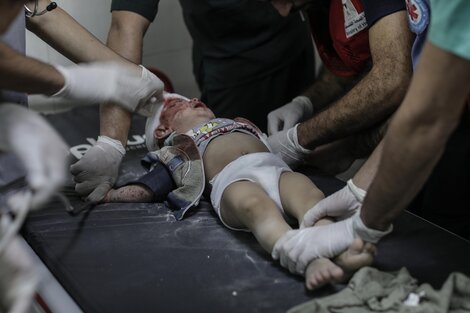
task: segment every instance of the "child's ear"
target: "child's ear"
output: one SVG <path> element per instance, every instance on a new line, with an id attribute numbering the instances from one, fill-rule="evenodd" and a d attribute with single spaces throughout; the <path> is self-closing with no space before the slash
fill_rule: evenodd
<path id="1" fill-rule="evenodd" d="M 155 130 L 154 133 L 154 137 L 159 140 L 162 139 L 166 138 L 169 134 L 170 135 L 173 130 L 172 129 L 168 127 L 163 125 L 159 125 Z"/>

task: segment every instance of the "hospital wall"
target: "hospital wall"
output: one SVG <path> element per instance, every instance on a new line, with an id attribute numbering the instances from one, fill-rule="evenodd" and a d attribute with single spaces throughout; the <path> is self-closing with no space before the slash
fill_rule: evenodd
<path id="1" fill-rule="evenodd" d="M 191 51 L 192 41 L 183 21 L 181 8 L 178 0 L 161 0 L 158 15 L 154 23 L 152 23 L 144 39 L 143 64 L 147 66 L 155 67 L 163 71 L 170 79 L 176 92 L 183 94 L 189 97 L 199 97 L 199 91 L 192 72 Z M 57 0 L 58 4 L 101 41 L 106 42 L 107 35 L 111 21 L 111 15 L 110 10 L 111 0 L 79 0 Z M 26 44 L 27 54 L 49 63 L 66 65 L 72 63 L 28 31 L 26 37 Z M 62 100 L 50 99 L 40 96 L 30 96 L 29 102 L 31 107 L 36 110 L 49 113 L 59 112 L 74 106 L 74 102 L 66 102 Z"/>

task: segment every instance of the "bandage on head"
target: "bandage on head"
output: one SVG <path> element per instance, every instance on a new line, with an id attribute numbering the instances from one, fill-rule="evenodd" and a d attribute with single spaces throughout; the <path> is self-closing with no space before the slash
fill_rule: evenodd
<path id="1" fill-rule="evenodd" d="M 191 101 L 187 98 L 178 94 L 172 93 L 168 93 L 164 92 L 163 95 L 164 101 L 162 105 L 156 110 L 155 115 L 147 119 L 145 128 L 146 144 L 148 151 L 152 151 L 160 148 L 163 144 L 164 139 L 159 142 L 156 141 L 153 134 L 154 130 L 160 125 L 161 121 L 161 115 L 164 108 L 167 104 L 176 99 L 182 99 L 180 100 Z"/>

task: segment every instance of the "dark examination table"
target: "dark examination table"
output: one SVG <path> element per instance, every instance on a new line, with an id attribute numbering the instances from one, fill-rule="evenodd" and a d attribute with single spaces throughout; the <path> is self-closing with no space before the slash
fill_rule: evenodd
<path id="1" fill-rule="evenodd" d="M 44 209 L 30 215 L 22 231 L 23 237 L 82 310 L 87 313 L 154 312 L 285 312 L 288 308 L 316 297 L 330 294 L 345 286 L 338 285 L 311 292 L 305 291 L 302 278 L 289 274 L 265 253 L 250 234 L 230 231 L 224 227 L 213 213 L 208 203 L 204 202 L 182 221 L 176 221 L 169 210 L 162 204 L 104 204 L 74 216 L 67 214 L 61 202 L 52 202 Z M 394 233 L 381 242 L 374 266 L 383 270 L 397 270 L 403 265 L 421 282 L 428 282 L 438 289 L 450 273 L 456 271 L 470 275 L 470 243 L 409 213 L 404 213 L 396 223 Z M 86 138 L 95 138 L 98 131 L 98 112 L 96 108 L 83 108 L 47 117 L 77 152 L 89 143 Z M 122 167 L 121 184 L 144 172 L 138 161 L 145 153 L 142 137 L 144 120 L 136 116 L 131 137 L 132 144 Z M 312 176 L 318 186 L 328 194 L 341 187 L 343 183 L 335 179 Z M 78 197 L 70 196 L 71 204 L 77 207 L 83 204 Z"/>

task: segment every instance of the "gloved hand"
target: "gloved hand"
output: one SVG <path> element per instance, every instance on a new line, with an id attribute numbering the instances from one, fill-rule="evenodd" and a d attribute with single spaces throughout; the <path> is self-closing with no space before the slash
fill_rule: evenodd
<path id="1" fill-rule="evenodd" d="M 268 134 L 271 135 L 283 130 L 286 130 L 292 127 L 296 124 L 305 120 L 313 115 L 313 105 L 308 97 L 304 96 L 298 96 L 289 103 L 273 111 L 268 114 Z"/>
<path id="2" fill-rule="evenodd" d="M 293 273 L 304 274 L 306 266 L 313 260 L 320 257 L 331 258 L 346 250 L 351 244 L 355 238 L 361 238 L 367 242 L 377 243 L 381 238 L 391 232 L 393 228 L 391 224 L 387 231 L 380 231 L 368 228 L 363 223 L 358 212 L 351 217 L 342 221 L 327 225 L 318 226 L 301 229 L 292 230 L 283 235 L 276 243 L 272 252 L 272 257 L 280 260 L 281 265 L 287 268 Z"/>
<path id="3" fill-rule="evenodd" d="M 297 166 L 302 163 L 305 157 L 313 151 L 306 149 L 299 144 L 298 140 L 297 131 L 298 123 L 295 126 L 287 130 L 284 130 L 268 137 L 268 143 L 270 146 L 272 152 L 279 155 L 289 166 L 293 168 Z"/>
<path id="4" fill-rule="evenodd" d="M 330 217 L 334 217 L 338 219 L 344 219 L 351 216 L 361 208 L 363 200 L 366 194 L 366 191 L 356 186 L 350 178 L 345 187 L 322 200 L 313 207 L 304 215 L 303 220 L 300 225 L 300 228 L 303 228 L 312 226 L 320 219 L 327 216 Z"/>
<path id="5" fill-rule="evenodd" d="M 136 67 L 109 62 L 97 62 L 66 67 L 58 66 L 55 68 L 65 77 L 65 84 L 63 88 L 53 96 L 61 97 L 83 101 L 92 104 L 97 104 L 106 101 L 111 101 L 119 104 L 129 111 L 138 113 L 145 116 L 151 116 L 158 105 L 157 104 L 162 101 L 163 83 L 157 76 L 150 72 L 143 66 Z"/>
<path id="6" fill-rule="evenodd" d="M 67 145 L 55 130 L 40 115 L 21 106 L 13 104 L 0 104 L 0 150 L 10 151 L 16 154 L 22 162 L 27 172 L 26 180 L 33 193 L 30 204 L 32 208 L 38 208 L 65 182 L 67 158 L 69 154 Z"/>
<path id="7" fill-rule="evenodd" d="M 31 257 L 24 248 L 17 235 L 9 244 L 5 253 L 0 254 L 0 307 L 2 312 L 17 313 L 23 313 L 32 312 L 32 304 L 34 297 L 40 278 L 39 273 Z"/>
<path id="8" fill-rule="evenodd" d="M 105 136 L 99 136 L 95 145 L 77 162 L 70 167 L 70 170 L 76 183 L 75 189 L 77 193 L 83 196 L 87 196 L 88 201 L 96 203 L 102 200 L 106 194 L 113 186 L 117 178 L 121 161 L 125 154 L 125 149 L 119 141 Z"/>

